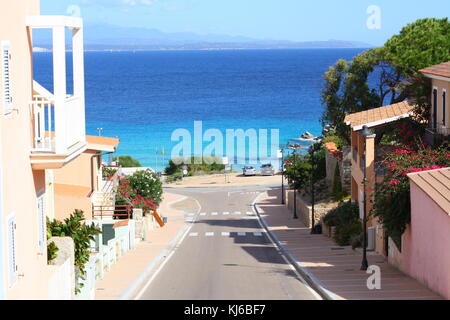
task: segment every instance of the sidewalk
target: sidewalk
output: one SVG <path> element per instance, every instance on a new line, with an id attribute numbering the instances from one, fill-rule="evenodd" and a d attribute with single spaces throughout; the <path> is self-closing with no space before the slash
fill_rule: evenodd
<path id="1" fill-rule="evenodd" d="M 389 265 L 381 255 L 369 254 L 368 259 L 369 265 L 378 265 L 381 269 L 381 290 L 368 290 L 366 283 L 370 275 L 360 270 L 362 257 L 361 253 L 354 251 L 349 247 L 339 247 L 329 238 L 323 235 L 310 235 L 310 229 L 305 227 L 299 220 L 293 219 L 291 214 L 285 206 L 281 205 L 280 190 L 273 190 L 260 196 L 256 205 L 256 209 L 275 239 L 288 255 L 290 260 L 295 263 L 298 270 L 310 282 L 312 287 L 325 293 L 330 299 L 365 300 L 433 300 L 444 299 L 415 280 Z"/>
<path id="2" fill-rule="evenodd" d="M 159 259 L 162 252 L 167 249 L 170 243 L 185 226 L 185 212 L 181 210 L 175 209 L 171 206 L 182 202 L 185 197 L 180 195 L 165 193 L 163 201 L 158 212 L 167 218 L 167 224 L 162 228 L 156 228 L 150 231 L 150 240 L 141 242 L 136 245 L 134 249 L 129 251 L 123 255 L 110 271 L 105 274 L 104 278 L 97 283 L 96 288 L 96 300 L 117 300 L 126 292 L 133 288 L 145 274 L 153 270 Z"/>

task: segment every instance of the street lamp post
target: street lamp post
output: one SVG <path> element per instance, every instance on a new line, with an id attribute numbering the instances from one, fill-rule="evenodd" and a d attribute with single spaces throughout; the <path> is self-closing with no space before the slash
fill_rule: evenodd
<path id="1" fill-rule="evenodd" d="M 311 148 L 311 160 L 312 164 L 311 173 L 311 200 L 312 204 L 311 223 L 311 234 L 316 234 L 315 227 L 315 197 L 314 182 L 314 178 L 315 158 L 314 157 L 316 149 L 314 144 Z"/>
<path id="2" fill-rule="evenodd" d="M 363 191 L 363 247 L 363 255 L 362 262 L 360 270 L 365 271 L 368 269 L 367 252 L 367 214 L 366 210 L 367 210 L 366 188 L 367 180 L 367 176 L 366 169 L 367 165 L 364 165 Z M 359 134 L 359 136 L 363 137 L 366 139 L 370 137 L 374 137 L 374 135 L 369 129 L 367 126 L 363 126 L 362 130 Z M 366 144 L 365 147 L 365 154 L 367 154 L 366 149 Z"/>

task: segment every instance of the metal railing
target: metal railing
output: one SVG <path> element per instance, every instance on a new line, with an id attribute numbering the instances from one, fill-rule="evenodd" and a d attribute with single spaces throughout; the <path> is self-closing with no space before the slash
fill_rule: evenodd
<path id="1" fill-rule="evenodd" d="M 106 206 L 100 205 L 93 205 L 92 214 L 92 215 L 94 219 L 96 218 L 102 220 L 105 218 L 114 219 L 112 220 L 119 219 L 131 219 L 132 217 L 132 213 L 133 209 L 131 205 L 115 205 L 111 206 L 107 205 Z"/>

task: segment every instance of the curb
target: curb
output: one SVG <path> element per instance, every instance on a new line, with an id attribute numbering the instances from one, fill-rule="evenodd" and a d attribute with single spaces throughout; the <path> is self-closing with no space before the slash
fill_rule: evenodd
<path id="1" fill-rule="evenodd" d="M 169 243 L 167 247 L 163 250 L 156 256 L 139 276 L 129 285 L 125 291 L 121 293 L 117 300 L 132 300 L 138 296 L 140 290 L 145 283 L 154 273 L 154 269 L 163 263 L 165 258 L 166 260 L 173 251 L 176 246 L 182 241 L 193 225 L 195 220 L 191 222 L 186 223 L 183 227 L 175 236 Z M 187 199 L 188 197 L 183 198 L 169 203 L 169 206 Z M 199 212 L 197 214 L 200 212 L 201 208 L 199 208 Z"/>
<path id="2" fill-rule="evenodd" d="M 323 299 L 328 300 L 343 300 L 343 299 L 327 289 L 323 286 L 319 279 L 316 278 L 296 257 L 292 255 L 286 247 L 282 245 L 279 239 L 274 232 L 272 232 L 264 219 L 260 214 L 265 212 L 258 205 L 259 199 L 263 193 L 261 193 L 255 200 L 253 206 L 256 212 L 261 223 L 269 236 L 277 246 L 282 254 L 283 254 L 296 270 L 304 279 L 310 287 L 318 293 Z"/>

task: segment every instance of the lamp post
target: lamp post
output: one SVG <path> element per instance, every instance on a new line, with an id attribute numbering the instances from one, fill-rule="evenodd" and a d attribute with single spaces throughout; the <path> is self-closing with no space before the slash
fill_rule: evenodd
<path id="1" fill-rule="evenodd" d="M 315 225 L 315 198 L 314 181 L 314 177 L 315 159 L 316 145 L 317 144 L 313 144 L 310 148 L 311 158 L 311 162 L 312 166 L 311 171 L 311 178 L 310 176 L 311 184 L 311 201 L 312 205 L 311 222 L 311 234 L 316 234 Z"/>
<path id="2" fill-rule="evenodd" d="M 282 181 L 281 186 L 281 204 L 285 204 L 284 187 L 284 148 L 283 148 L 280 150 L 281 154 L 281 160 L 282 158 L 281 165 Z"/>
<path id="3" fill-rule="evenodd" d="M 366 192 L 367 176 L 366 169 L 367 165 L 365 164 L 363 170 L 364 168 L 363 191 L 363 246 L 363 255 L 362 262 L 360 270 L 365 271 L 368 269 L 367 252 L 367 229 L 366 231 L 367 223 L 367 211 L 366 213 L 367 207 Z M 367 126 L 363 126 L 362 130 L 358 135 L 365 138 L 365 139 L 369 138 L 374 137 L 374 135 L 369 129 Z M 365 145 L 365 155 L 366 153 L 366 143 Z"/>

